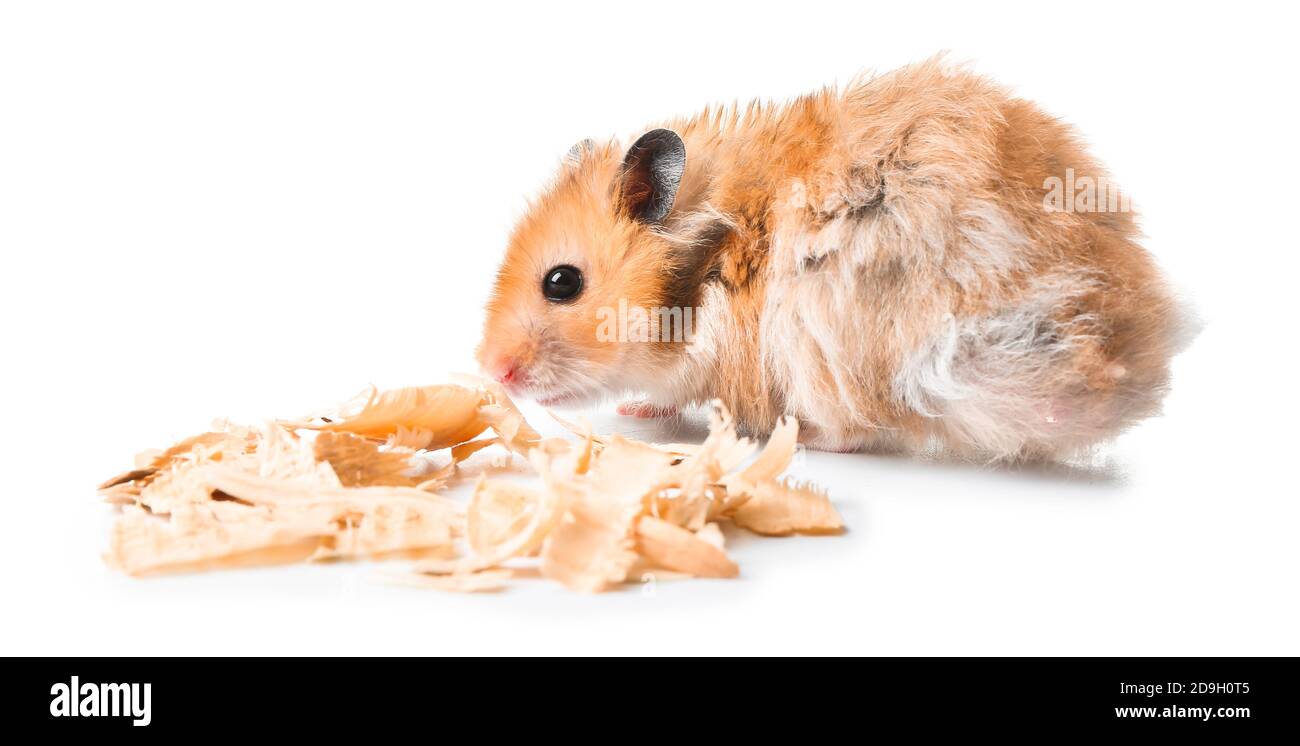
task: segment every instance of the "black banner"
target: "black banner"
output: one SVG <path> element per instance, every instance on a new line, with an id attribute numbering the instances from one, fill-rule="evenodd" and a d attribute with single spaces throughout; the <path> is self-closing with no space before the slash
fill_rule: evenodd
<path id="1" fill-rule="evenodd" d="M 267 726 L 333 738 L 345 733 L 379 734 L 401 726 L 436 738 L 447 729 L 484 727 L 483 735 L 496 739 L 514 727 L 540 738 L 555 725 L 587 727 L 599 720 L 625 718 L 635 733 L 666 725 L 665 738 L 687 724 L 681 717 L 713 717 L 730 728 L 862 728 L 865 735 L 880 725 L 910 725 L 920 732 L 971 732 L 972 727 L 1051 734 L 1106 733 L 1233 734 L 1262 729 L 1282 733 L 1294 731 L 1299 691 L 1293 659 L 881 659 L 825 661 L 671 660 L 534 661 L 409 659 L 258 659 L 11 659 L 5 662 L 4 709 L 13 724 L 32 727 L 40 734 L 73 734 L 112 730 L 132 738 L 156 734 L 244 736 L 262 734 Z M 499 712 L 484 722 L 470 713 Z"/>

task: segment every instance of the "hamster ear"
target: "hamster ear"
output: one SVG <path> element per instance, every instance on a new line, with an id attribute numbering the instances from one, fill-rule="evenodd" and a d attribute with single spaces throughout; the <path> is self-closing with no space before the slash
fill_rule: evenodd
<path id="1" fill-rule="evenodd" d="M 678 134 L 668 129 L 655 129 L 643 135 L 630 147 L 623 161 L 618 188 L 619 208 L 635 219 L 648 224 L 659 224 L 666 218 L 672 209 L 686 164 L 686 148 Z"/>
<path id="2" fill-rule="evenodd" d="M 580 141 L 572 146 L 564 158 L 565 165 L 575 166 L 580 164 L 585 157 L 595 149 L 595 141 L 589 138 Z"/>

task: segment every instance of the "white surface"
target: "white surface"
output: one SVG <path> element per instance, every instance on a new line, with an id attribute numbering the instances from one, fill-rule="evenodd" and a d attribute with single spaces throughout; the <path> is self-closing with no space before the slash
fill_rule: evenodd
<path id="1" fill-rule="evenodd" d="M 584 7 L 304 3 L 6 3 L 0 11 L 0 223 L 5 531 L 0 546 L 6 612 L 0 618 L 0 654 L 552 652 L 1298 654 L 1296 416 L 1294 289 L 1296 275 L 1293 21 L 1282 4 L 1234 3 L 1227 9 L 1138 4 L 832 4 L 800 3 L 594 3 Z M 1153 251 L 1210 324 L 1179 362 L 1166 414 L 1118 440 L 1101 470 L 992 470 L 861 455 L 811 454 L 798 472 L 828 487 L 852 530 L 842 537 L 734 541 L 742 580 L 681 582 L 587 598 L 541 583 L 483 597 L 381 586 L 369 565 L 300 567 L 138 581 L 111 574 L 98 560 L 108 518 L 92 487 L 144 448 L 164 445 L 224 414 L 241 421 L 302 413 L 362 388 L 437 382 L 449 371 L 470 369 L 483 300 L 511 221 L 568 147 L 582 137 L 635 132 L 645 122 L 721 99 L 790 96 L 870 67 L 887 69 L 946 48 L 1078 125 L 1136 200 Z"/>

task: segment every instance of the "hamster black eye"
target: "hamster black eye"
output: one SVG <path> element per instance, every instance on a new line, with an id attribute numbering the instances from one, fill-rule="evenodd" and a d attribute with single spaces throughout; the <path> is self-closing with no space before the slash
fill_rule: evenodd
<path id="1" fill-rule="evenodd" d="M 573 299 L 580 293 L 583 283 L 582 274 L 577 268 L 567 265 L 561 265 L 552 269 L 545 275 L 542 286 L 544 296 L 549 300 L 559 302 Z"/>

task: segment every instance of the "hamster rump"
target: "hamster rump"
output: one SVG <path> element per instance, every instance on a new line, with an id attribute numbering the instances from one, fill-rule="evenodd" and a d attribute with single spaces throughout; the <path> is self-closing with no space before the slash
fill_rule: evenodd
<path id="1" fill-rule="evenodd" d="M 521 361 L 532 377 L 519 393 L 647 393 L 658 406 L 684 406 L 721 398 L 746 430 L 762 435 L 783 415 L 797 416 L 811 445 L 838 451 L 880 446 L 918 449 L 937 443 L 953 452 L 979 458 L 1058 457 L 1106 438 L 1156 411 L 1168 385 L 1168 362 L 1187 339 L 1180 312 L 1149 255 L 1141 248 L 1133 215 L 1112 191 L 1067 204 L 1052 201 L 1055 181 L 1080 178 L 1093 187 L 1110 181 L 1068 127 L 978 75 L 936 59 L 782 104 L 716 109 L 666 125 L 684 150 L 585 145 L 515 230 L 490 308 L 481 360 L 497 376 L 512 369 L 500 360 Z M 692 307 L 696 331 L 688 343 L 597 342 L 584 315 L 620 302 Z M 541 275 L 558 262 L 575 263 L 593 273 L 591 295 L 568 306 L 540 298 Z"/>
<path id="2" fill-rule="evenodd" d="M 1053 457 L 1094 443 L 1157 411 L 1168 381 L 1168 361 L 1181 343 L 1179 312 L 1148 254 L 1137 244 L 1132 212 L 1050 209 L 1044 187 L 1071 172 L 1106 182 L 1106 172 L 1087 155 L 1069 128 L 976 76 L 929 62 L 868 83 L 846 95 L 847 104 L 866 102 L 840 135 L 846 152 L 833 168 L 791 181 L 774 212 L 771 279 L 764 316 L 765 359 L 787 396 L 787 408 L 817 424 L 819 443 L 838 450 L 881 441 L 918 447 L 933 440 L 957 452 L 982 458 Z"/>

